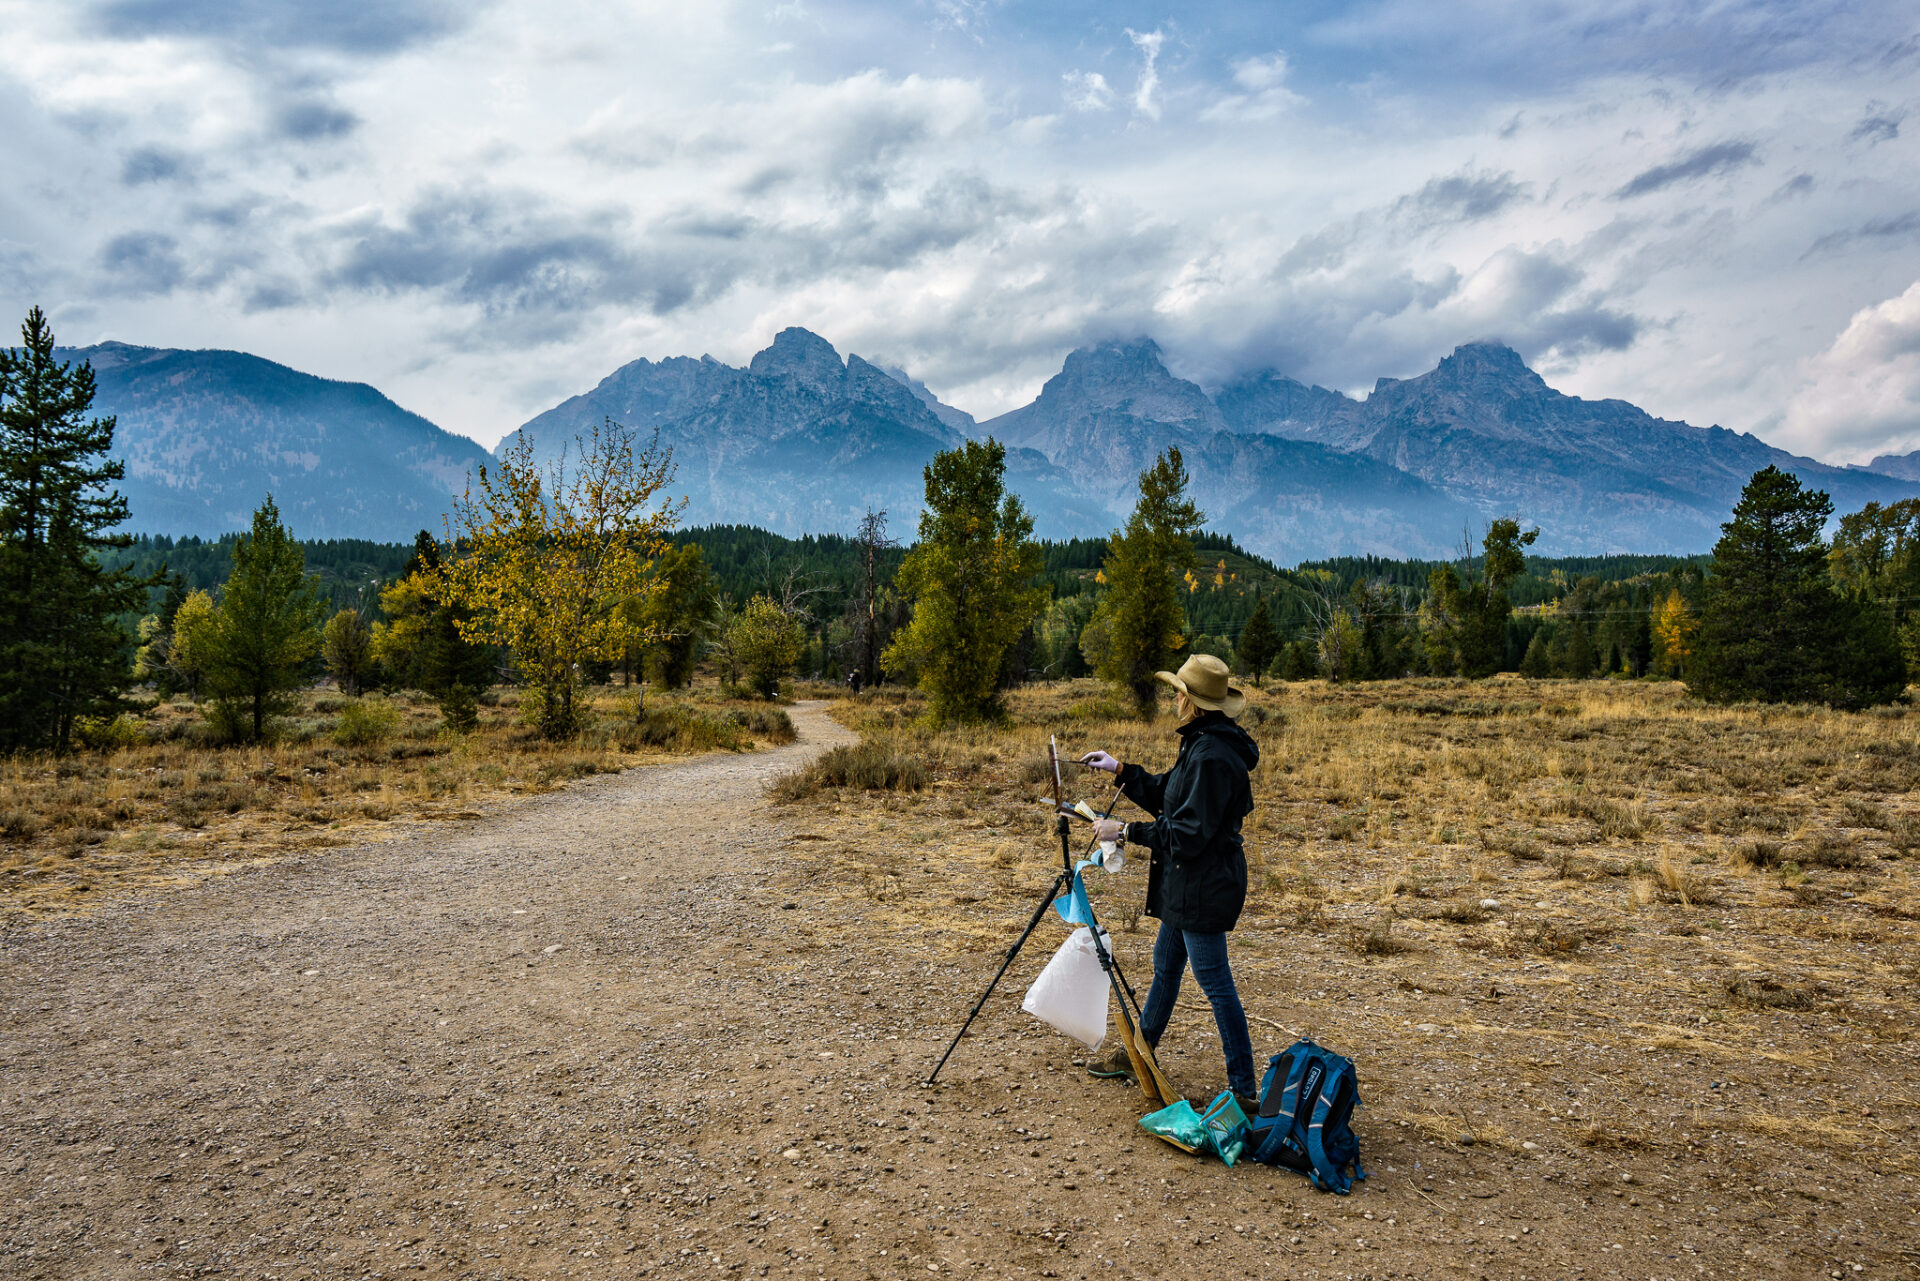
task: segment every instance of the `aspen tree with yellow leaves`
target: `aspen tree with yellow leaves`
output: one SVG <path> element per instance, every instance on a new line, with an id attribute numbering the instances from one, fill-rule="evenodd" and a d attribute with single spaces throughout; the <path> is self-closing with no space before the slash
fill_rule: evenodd
<path id="1" fill-rule="evenodd" d="M 647 626 L 628 605 L 659 587 L 652 569 L 685 502 L 671 502 L 661 492 L 673 476 L 671 450 L 660 448 L 657 435 L 636 452 L 634 432 L 610 419 L 578 439 L 571 465 L 565 457 L 549 471 L 538 466 L 525 436 L 506 451 L 495 472 L 481 466 L 448 519 L 450 551 L 438 565 L 437 597 L 460 610 L 456 625 L 464 639 L 505 646 L 538 701 L 534 716 L 541 733 L 552 740 L 570 737 L 581 727 L 576 697 L 583 663 L 615 660 L 625 648 L 647 639 Z"/>
<path id="2" fill-rule="evenodd" d="M 1651 628 L 1661 647 L 1661 662 L 1668 674 L 1679 677 L 1685 674 L 1699 620 L 1680 592 L 1675 588 L 1655 611 Z"/>

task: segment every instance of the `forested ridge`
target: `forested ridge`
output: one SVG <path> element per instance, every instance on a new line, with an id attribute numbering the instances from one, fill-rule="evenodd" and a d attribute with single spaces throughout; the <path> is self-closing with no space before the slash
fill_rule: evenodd
<path id="1" fill-rule="evenodd" d="M 1415 619 L 1433 570 L 1449 563 L 1470 571 L 1480 562 L 1477 555 L 1452 562 L 1367 556 L 1310 561 L 1288 570 L 1240 548 L 1230 533 L 1208 531 L 1194 538 L 1193 584 L 1185 599 L 1188 632 L 1205 647 L 1229 649 L 1237 643 L 1256 606 L 1264 601 L 1283 643 L 1306 642 L 1317 635 L 1316 611 L 1328 596 L 1346 598 L 1356 585 L 1392 589 L 1400 616 Z M 820 674 L 837 679 L 846 669 L 831 650 L 833 622 L 860 593 L 861 549 L 852 536 L 829 533 L 790 538 L 748 525 L 717 525 L 676 530 L 669 537 L 674 546 L 699 546 L 717 596 L 739 605 L 758 595 L 776 596 L 790 586 L 807 592 L 808 656 Z M 1503 666 L 1517 671 L 1533 636 L 1553 633 L 1555 617 L 1582 618 L 1601 635 L 1596 649 L 1626 648 L 1633 616 L 1649 615 L 1678 583 L 1693 592 L 1712 556 L 1612 555 L 1593 557 L 1528 557 L 1525 571 L 1506 588 L 1515 610 Z M 415 551 L 414 544 L 328 538 L 298 542 L 328 610 L 357 609 L 371 622 L 382 620 L 379 590 L 400 578 Z M 185 591 L 215 591 L 228 577 L 237 534 L 215 539 L 145 535 L 101 555 L 105 567 L 176 577 Z M 1040 540 L 1045 566 L 1035 581 L 1050 589 L 1054 607 L 1089 604 L 1105 590 L 1101 575 L 1109 539 Z M 879 551 L 880 580 L 888 589 L 908 548 L 902 544 Z M 154 588 L 153 611 L 161 609 L 166 587 Z"/>

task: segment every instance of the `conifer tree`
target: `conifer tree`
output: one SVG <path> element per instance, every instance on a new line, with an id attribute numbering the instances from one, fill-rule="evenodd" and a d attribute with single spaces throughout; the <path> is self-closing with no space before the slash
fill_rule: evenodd
<path id="1" fill-rule="evenodd" d="M 1278 653 L 1281 642 L 1267 609 L 1266 603 L 1264 599 L 1258 602 L 1243 629 L 1237 649 L 1238 656 L 1249 672 L 1254 684 L 1258 687 L 1267 667 Z"/>
<path id="2" fill-rule="evenodd" d="M 478 722 L 477 695 L 493 683 L 497 667 L 496 651 L 491 645 L 466 639 L 459 624 L 469 617 L 459 603 L 436 600 L 442 558 L 438 542 L 428 530 L 416 534 L 415 549 L 400 578 L 380 591 L 380 604 L 390 621 L 372 625 L 372 653 L 392 681 L 434 697 L 449 725 L 468 730 Z"/>
<path id="3" fill-rule="evenodd" d="M 1186 493 L 1188 477 L 1179 449 L 1171 447 L 1139 476 L 1139 499 L 1124 529 L 1112 536 L 1102 569 L 1109 589 L 1100 609 L 1107 623 L 1096 673 L 1126 691 L 1141 716 L 1151 717 L 1156 706 L 1156 671 L 1170 668 L 1187 645 L 1182 588 L 1194 561 L 1193 539 L 1205 517 Z"/>
<path id="4" fill-rule="evenodd" d="M 124 464 L 106 457 L 113 440 L 115 419 L 88 417 L 96 389 L 92 368 L 54 361 L 55 338 L 37 305 L 25 316 L 20 349 L 0 349 L 0 750 L 69 750 L 77 720 L 118 710 L 121 692 L 132 680 L 131 641 L 118 616 L 141 610 L 148 582 L 124 571 L 104 571 L 97 553 L 129 545 L 129 537 L 111 532 L 128 517 L 127 501 L 109 486 L 124 475 Z"/>
<path id="5" fill-rule="evenodd" d="M 1521 675 L 1537 679 L 1550 675 L 1550 663 L 1547 643 L 1543 633 L 1537 630 L 1531 638 L 1525 651 L 1519 668 Z"/>
<path id="6" fill-rule="evenodd" d="M 1277 673 L 1281 680 L 1291 682 L 1311 679 L 1316 673 L 1315 649 L 1305 640 L 1296 640 L 1286 646 L 1277 662 Z"/>
<path id="7" fill-rule="evenodd" d="M 1478 579 L 1461 577 L 1450 565 L 1437 568 L 1429 576 L 1429 594 L 1421 609 L 1422 637 L 1431 671 L 1437 675 L 1458 673 L 1478 679 L 1498 671 L 1505 655 L 1505 627 L 1512 608 L 1504 587 L 1525 570 L 1524 548 L 1536 541 L 1538 529 L 1522 532 L 1516 520 L 1504 517 L 1491 523 L 1483 543 L 1482 571 Z"/>
<path id="8" fill-rule="evenodd" d="M 327 669 L 334 677 L 343 693 L 357 695 L 363 691 L 374 668 L 370 630 L 356 609 L 340 609 L 324 626 L 322 641 L 322 653 Z"/>
<path id="9" fill-rule="evenodd" d="M 237 539 L 232 552 L 233 568 L 214 609 L 201 656 L 206 686 L 215 699 L 217 722 L 232 736 L 257 742 L 266 736 L 269 720 L 291 708 L 290 692 L 302 686 L 321 643 L 320 622 L 325 610 L 315 580 L 305 572 L 303 551 L 282 523 L 271 495 L 254 514 L 250 533 Z"/>
<path id="10" fill-rule="evenodd" d="M 663 552 L 656 565 L 656 588 L 644 601 L 640 614 L 641 630 L 651 638 L 646 663 L 651 678 L 666 688 L 680 688 L 692 681 L 702 643 L 712 626 L 714 607 L 713 584 L 700 546 L 690 543 Z"/>
<path id="11" fill-rule="evenodd" d="M 1833 507 L 1827 493 L 1805 489 L 1792 474 L 1771 466 L 1752 476 L 1716 544 L 1688 684 L 1709 701 L 1820 702 L 1849 708 L 1893 700 L 1905 689 L 1905 668 L 1885 612 L 1835 590 L 1828 573 L 1828 549 L 1820 536 Z"/>
<path id="12" fill-rule="evenodd" d="M 896 586 L 913 601 L 912 618 L 883 653 L 882 664 L 890 671 L 913 671 L 928 696 L 928 713 L 933 722 L 972 722 L 997 718 L 1004 713 L 998 689 L 1007 654 L 1046 604 L 1047 591 L 1032 584 L 1043 565 L 1042 551 L 1032 538 L 1033 522 L 1017 496 L 1004 492 L 1005 447 L 991 438 L 984 443 L 970 441 L 935 456 L 925 469 L 926 508 L 919 522 L 919 543 L 907 554 L 896 576 Z"/>

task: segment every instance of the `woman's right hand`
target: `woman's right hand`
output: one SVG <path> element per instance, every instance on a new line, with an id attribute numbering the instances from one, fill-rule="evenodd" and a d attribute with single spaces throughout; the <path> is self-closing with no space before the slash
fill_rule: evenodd
<path id="1" fill-rule="evenodd" d="M 1120 761 L 1105 751 L 1094 751 L 1080 758 L 1079 763 L 1093 769 L 1104 770 L 1108 772 L 1117 774 L 1122 765 Z"/>

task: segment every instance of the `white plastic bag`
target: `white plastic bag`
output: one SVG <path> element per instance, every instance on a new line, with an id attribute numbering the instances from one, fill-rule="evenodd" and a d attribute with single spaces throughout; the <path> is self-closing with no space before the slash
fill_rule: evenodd
<path id="1" fill-rule="evenodd" d="M 1108 1013 L 1109 981 L 1100 964 L 1091 929 L 1081 926 L 1060 947 L 1029 989 L 1022 1008 L 1091 1049 L 1097 1049 L 1105 1037 Z M 1110 940 L 1103 930 L 1101 943 L 1110 948 Z"/>

